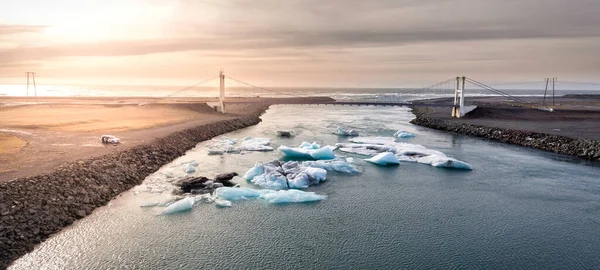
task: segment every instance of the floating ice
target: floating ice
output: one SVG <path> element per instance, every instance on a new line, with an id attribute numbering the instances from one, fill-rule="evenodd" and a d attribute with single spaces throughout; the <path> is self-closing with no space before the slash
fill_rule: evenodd
<path id="1" fill-rule="evenodd" d="M 376 155 L 378 155 L 383 152 L 390 152 L 395 154 L 399 161 L 404 161 L 417 162 L 431 165 L 435 167 L 441 167 L 471 170 L 472 166 L 465 162 L 448 157 L 440 151 L 429 149 L 421 145 L 405 143 L 406 142 L 395 142 L 395 139 L 390 137 L 359 137 L 350 139 L 351 143 L 340 143 L 336 144 L 340 151 L 365 155 L 372 156 L 372 158 L 367 160 L 373 162 Z"/>
<path id="2" fill-rule="evenodd" d="M 317 161 L 305 161 L 301 164 L 307 167 L 320 168 L 324 169 L 328 171 L 334 171 L 346 173 L 356 173 L 360 172 L 358 169 L 351 165 L 347 162 L 340 160 L 319 160 Z M 353 160 L 352 158 L 348 158 L 349 162 Z"/>
<path id="3" fill-rule="evenodd" d="M 356 130 L 350 129 L 349 129 L 342 127 L 339 126 L 335 129 L 337 130 L 333 133 L 342 136 L 359 136 L 359 134 Z"/>
<path id="4" fill-rule="evenodd" d="M 193 206 L 195 201 L 194 198 L 188 197 L 183 199 L 182 199 L 168 206 L 162 213 L 163 215 L 167 215 L 175 213 L 180 212 L 191 210 Z"/>
<path id="5" fill-rule="evenodd" d="M 393 136 L 395 137 L 402 138 L 411 138 L 416 137 L 416 135 L 412 133 L 405 131 L 398 130 L 400 131 L 395 132 Z"/>
<path id="6" fill-rule="evenodd" d="M 314 143 L 303 142 L 300 146 L 295 148 L 284 146 L 280 146 L 278 150 L 283 153 L 285 157 L 291 158 L 306 159 L 327 160 L 336 158 L 333 152 L 333 147 L 329 146 L 320 147 L 318 144 Z"/>
<path id="7" fill-rule="evenodd" d="M 422 157 L 417 160 L 417 162 L 427 164 L 429 164 L 435 167 L 450 168 L 468 170 L 472 170 L 472 166 L 469 164 L 465 162 L 457 160 L 453 158 L 450 158 L 444 155 L 444 156 L 435 155 L 432 155 L 428 156 Z"/>
<path id="8" fill-rule="evenodd" d="M 318 201 L 326 199 L 326 195 L 320 195 L 313 192 L 306 192 L 292 189 L 290 190 L 278 190 L 280 191 L 266 193 L 261 195 L 261 198 L 270 203 L 278 204 L 281 203 L 294 203 L 309 202 Z"/>
<path id="9" fill-rule="evenodd" d="M 236 200 L 242 200 L 247 199 L 256 198 L 260 197 L 260 192 L 256 190 L 247 188 L 223 187 L 215 189 L 215 193 L 218 198 L 231 201 Z"/>
<path id="10" fill-rule="evenodd" d="M 190 164 L 187 164 L 183 166 L 183 171 L 186 173 L 194 173 L 196 171 L 195 167 Z"/>
<path id="11" fill-rule="evenodd" d="M 391 152 L 386 152 L 375 155 L 374 157 L 364 160 L 375 164 L 382 165 L 398 165 L 399 161 L 397 157 Z"/>
<path id="12" fill-rule="evenodd" d="M 279 189 L 298 188 L 306 188 L 309 186 L 326 180 L 327 171 L 321 168 L 306 166 L 294 161 L 289 161 L 282 164 L 278 161 L 273 161 L 262 164 L 257 164 L 244 175 L 244 178 L 254 184 L 264 188 L 279 190 Z"/>
<path id="13" fill-rule="evenodd" d="M 232 202 L 227 200 L 222 200 L 219 199 L 215 200 L 215 202 L 216 206 L 221 207 L 232 207 Z"/>
<path id="14" fill-rule="evenodd" d="M 221 137 L 217 139 L 212 139 L 212 141 L 216 143 L 210 146 L 209 145 L 208 154 L 211 155 L 221 155 L 225 153 L 243 153 L 249 151 L 273 151 L 273 149 L 270 145 L 270 138 L 257 138 L 247 137 L 241 140 L 234 139 L 226 137 Z"/>
<path id="15" fill-rule="evenodd" d="M 154 207 L 159 205 L 159 202 L 144 202 L 139 206 L 144 208 L 147 207 Z"/>

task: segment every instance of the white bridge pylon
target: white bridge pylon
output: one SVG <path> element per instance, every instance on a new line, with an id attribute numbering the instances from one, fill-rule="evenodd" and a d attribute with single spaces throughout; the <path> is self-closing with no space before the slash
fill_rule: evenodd
<path id="1" fill-rule="evenodd" d="M 453 104 L 451 116 L 454 117 L 459 118 L 465 114 L 463 114 L 464 102 L 464 94 L 466 77 L 462 76 L 464 77 L 456 77 L 456 83 L 454 99 L 454 104 Z"/>
<path id="2" fill-rule="evenodd" d="M 219 74 L 220 86 L 220 93 L 219 100 L 221 111 L 222 113 L 226 113 L 224 102 L 225 96 L 225 76 L 223 70 L 221 70 Z"/>

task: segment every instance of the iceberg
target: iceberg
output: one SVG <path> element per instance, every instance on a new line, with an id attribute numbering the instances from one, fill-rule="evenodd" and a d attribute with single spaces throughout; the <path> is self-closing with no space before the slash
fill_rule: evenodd
<path id="1" fill-rule="evenodd" d="M 182 199 L 168 206 L 162 213 L 163 215 L 167 215 L 180 212 L 191 210 L 193 206 L 195 201 L 194 198 L 188 197 L 183 199 Z"/>
<path id="2" fill-rule="evenodd" d="M 400 130 L 396 132 L 395 132 L 393 136 L 395 137 L 402 138 L 411 138 L 416 137 L 416 134 L 411 133 L 406 131 L 402 131 Z"/>
<path id="3" fill-rule="evenodd" d="M 298 147 L 293 148 L 286 146 L 281 146 L 277 149 L 283 153 L 285 157 L 291 158 L 304 159 L 327 160 L 336 158 L 333 151 L 334 147 L 328 146 L 320 147 L 316 142 L 312 143 L 304 142 Z"/>
<path id="4" fill-rule="evenodd" d="M 306 188 L 309 186 L 326 180 L 327 170 L 322 168 L 306 166 L 295 161 L 289 161 L 282 164 L 278 160 L 266 163 L 258 163 L 244 174 L 244 178 L 252 183 L 261 187 L 276 190 L 294 188 Z"/>
<path id="5" fill-rule="evenodd" d="M 317 194 L 313 192 L 306 192 L 292 189 L 290 190 L 281 190 L 274 192 L 265 193 L 261 195 L 261 198 L 270 203 L 278 204 L 285 203 L 297 203 L 319 201 L 324 200 L 328 196 Z"/>
<path id="6" fill-rule="evenodd" d="M 374 157 L 364 160 L 375 164 L 382 165 L 399 165 L 399 161 L 395 154 L 391 152 L 385 152 L 375 155 Z"/>
<path id="7" fill-rule="evenodd" d="M 359 136 L 359 134 L 356 130 L 350 129 L 349 129 L 342 127 L 338 126 L 335 131 L 334 134 L 342 136 Z"/>
<path id="8" fill-rule="evenodd" d="M 232 207 L 232 202 L 227 200 L 221 200 L 217 199 L 216 201 L 215 199 L 215 203 L 217 207 Z"/>

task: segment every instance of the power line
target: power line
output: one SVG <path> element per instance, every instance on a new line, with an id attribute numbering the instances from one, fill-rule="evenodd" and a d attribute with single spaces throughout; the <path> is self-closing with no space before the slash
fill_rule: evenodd
<path id="1" fill-rule="evenodd" d="M 497 94 L 505 97 L 517 102 L 522 103 L 528 103 L 528 102 L 524 100 L 513 96 L 507 93 L 489 86 L 482 83 L 469 78 L 467 78 L 467 81 L 486 90 L 493 92 Z"/>
<path id="2" fill-rule="evenodd" d="M 164 96 L 165 97 L 170 97 L 174 95 L 185 91 L 198 86 L 205 83 L 215 79 L 219 76 L 217 76 L 200 82 L 193 85 L 188 86 L 174 92 Z"/>
<path id="3" fill-rule="evenodd" d="M 288 93 L 281 92 L 265 88 L 253 85 L 237 79 L 233 78 L 229 76 L 225 76 L 228 78 L 239 83 L 258 89 L 270 92 L 276 93 L 281 95 L 285 95 L 297 97 L 301 97 L 301 96 Z"/>

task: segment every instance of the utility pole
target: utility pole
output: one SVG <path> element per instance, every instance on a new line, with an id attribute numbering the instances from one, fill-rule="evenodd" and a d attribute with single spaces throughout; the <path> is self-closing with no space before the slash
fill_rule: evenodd
<path id="1" fill-rule="evenodd" d="M 552 95 L 553 107 L 555 104 L 555 83 L 557 79 L 555 76 L 552 80 Z"/>
<path id="2" fill-rule="evenodd" d="M 34 72 L 26 72 L 27 78 L 27 85 L 26 87 L 27 97 L 29 97 L 29 92 L 30 78 L 32 79 L 33 87 L 34 87 L 35 101 L 38 102 L 37 95 L 37 89 L 36 85 L 35 78 L 36 73 Z"/>

